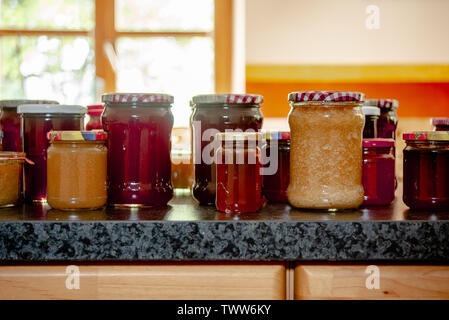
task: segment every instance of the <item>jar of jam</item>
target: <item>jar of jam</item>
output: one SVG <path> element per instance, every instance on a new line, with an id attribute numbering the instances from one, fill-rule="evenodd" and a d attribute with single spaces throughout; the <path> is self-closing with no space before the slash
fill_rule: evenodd
<path id="1" fill-rule="evenodd" d="M 363 175 L 364 197 L 364 205 L 389 205 L 394 200 L 395 194 L 395 157 L 393 152 L 395 144 L 394 139 L 363 139 Z"/>
<path id="2" fill-rule="evenodd" d="M 25 157 L 25 153 L 15 152 L 6 152 L 4 151 L 0 153 L 0 208 L 13 206 L 17 205 L 20 201 L 22 191 L 23 169 L 23 164 L 26 159 Z"/>
<path id="3" fill-rule="evenodd" d="M 91 130 L 102 130 L 103 128 L 101 121 L 101 115 L 104 109 L 104 105 L 91 105 L 87 107 L 87 112 L 89 119 L 88 123 L 86 125 L 86 130 L 90 131 Z"/>
<path id="4" fill-rule="evenodd" d="M 170 158 L 171 144 L 170 140 L 173 123 L 173 116 L 170 108 L 174 100 L 173 96 L 165 94 L 154 94 L 150 93 L 136 94 L 113 93 L 102 96 L 102 100 L 105 104 L 105 109 L 102 116 L 103 129 L 108 133 L 108 175 L 109 179 L 108 196 L 108 204 L 115 206 L 165 206 L 173 195 L 173 189 L 171 181 L 171 162 Z"/>
<path id="5" fill-rule="evenodd" d="M 20 125 L 20 116 L 17 111 L 17 107 L 22 104 L 59 104 L 55 101 L 39 100 L 0 100 L 0 107 L 1 111 L 0 120 L 0 126 L 4 132 L 3 145 L 3 151 L 9 151 L 20 152 L 23 150 L 22 143 L 22 139 Z"/>
<path id="6" fill-rule="evenodd" d="M 217 210 L 227 213 L 234 213 L 255 212 L 262 208 L 264 203 L 262 195 L 262 169 L 261 146 L 263 135 L 260 133 L 237 133 L 228 132 L 224 133 L 217 133 L 216 138 L 221 145 L 216 151 L 216 206 Z"/>
<path id="7" fill-rule="evenodd" d="M 215 134 L 219 132 L 224 132 L 230 130 L 250 131 L 255 132 L 261 130 L 263 118 L 259 105 L 263 102 L 263 97 L 259 95 L 243 94 L 245 95 L 223 94 L 212 94 L 210 95 L 199 95 L 192 98 L 192 114 L 190 120 L 192 132 L 192 142 L 194 165 L 194 181 L 192 193 L 194 198 L 201 204 L 214 204 L 216 195 L 216 186 L 213 147 Z"/>
<path id="8" fill-rule="evenodd" d="M 291 105 L 289 120 L 291 134 L 290 157 L 290 182 L 287 193 L 290 204 L 299 208 L 333 210 L 356 208 L 362 204 L 364 194 L 362 182 L 362 133 L 365 119 L 361 109 L 365 94 L 354 92 L 314 91 L 307 92 L 294 92 L 289 94 L 288 99 Z"/>
<path id="9" fill-rule="evenodd" d="M 268 160 L 263 161 L 264 166 L 267 170 L 263 177 L 263 193 L 268 201 L 273 202 L 288 203 L 287 190 L 289 184 L 290 172 L 290 132 L 273 132 L 275 131 L 265 133 L 265 138 L 267 142 L 266 147 L 263 151 L 263 156 Z M 277 168 L 274 171 L 273 168 Z"/>
<path id="10" fill-rule="evenodd" d="M 379 118 L 377 122 L 377 138 L 389 138 L 396 139 L 396 132 L 398 121 L 398 117 L 396 111 L 398 107 L 398 101 L 394 99 L 367 99 L 364 106 L 374 106 L 380 108 L 380 114 Z"/>
<path id="11" fill-rule="evenodd" d="M 75 105 L 33 104 L 29 105 L 20 105 L 16 111 L 21 114 L 23 143 L 27 157 L 35 163 L 33 166 L 25 165 L 25 200 L 39 202 L 46 201 L 46 195 L 47 185 L 46 181 L 47 175 L 47 150 L 49 143 L 47 136 L 48 132 L 52 130 L 83 130 L 84 126 L 84 117 L 86 112 L 86 108 L 81 106 Z"/>
<path id="12" fill-rule="evenodd" d="M 406 141 L 406 146 L 403 152 L 403 199 L 405 204 L 412 209 L 434 211 L 445 210 L 449 210 L 449 132 L 443 131 L 415 131 L 417 132 L 404 133 L 402 138 Z"/>
<path id="13" fill-rule="evenodd" d="M 431 121 L 431 122 L 434 127 L 434 131 L 449 131 L 449 118 L 433 118 Z"/>
<path id="14" fill-rule="evenodd" d="M 372 106 L 363 106 L 362 109 L 363 114 L 364 112 L 365 118 L 365 122 L 363 134 L 363 138 L 377 138 L 377 124 L 380 114 L 380 108 Z"/>
<path id="15" fill-rule="evenodd" d="M 53 209 L 62 210 L 95 209 L 102 207 L 107 203 L 107 159 L 106 136 L 105 131 L 98 131 L 51 131 L 48 135 L 51 144 L 47 151 L 47 202 Z"/>

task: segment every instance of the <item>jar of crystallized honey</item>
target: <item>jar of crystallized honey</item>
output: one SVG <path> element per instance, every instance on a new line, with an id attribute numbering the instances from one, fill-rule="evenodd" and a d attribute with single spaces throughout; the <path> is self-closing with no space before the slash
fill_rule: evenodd
<path id="1" fill-rule="evenodd" d="M 353 92 L 314 91 L 307 92 L 294 92 L 289 94 L 288 99 L 292 108 L 289 115 L 289 123 L 291 131 L 290 150 L 290 182 L 287 192 L 289 203 L 299 208 L 334 210 L 356 208 L 361 205 L 364 199 L 364 191 L 362 183 L 362 133 L 365 119 L 361 109 L 365 94 Z"/>
<path id="2" fill-rule="evenodd" d="M 20 201 L 22 190 L 23 168 L 23 164 L 26 159 L 25 157 L 25 153 L 15 152 L 0 152 L 0 208 L 12 206 L 17 205 Z"/>
<path id="3" fill-rule="evenodd" d="M 106 132 L 100 131 L 51 131 L 48 135 L 51 144 L 47 152 L 47 202 L 52 208 L 60 210 L 94 209 L 102 207 L 107 203 L 107 159 Z"/>

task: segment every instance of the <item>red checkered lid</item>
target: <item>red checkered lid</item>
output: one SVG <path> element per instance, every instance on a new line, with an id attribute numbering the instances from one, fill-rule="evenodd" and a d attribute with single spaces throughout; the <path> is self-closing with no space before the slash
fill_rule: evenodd
<path id="1" fill-rule="evenodd" d="M 375 106 L 380 108 L 391 109 L 397 109 L 399 104 L 397 100 L 393 99 L 367 99 L 364 104 L 366 106 Z"/>
<path id="2" fill-rule="evenodd" d="M 205 94 L 201 95 L 197 95 L 192 98 L 193 104 L 261 104 L 263 101 L 263 96 L 254 94 Z"/>
<path id="3" fill-rule="evenodd" d="M 174 98 L 172 95 L 159 93 L 111 93 L 102 95 L 102 102 L 115 103 L 131 103 L 135 102 L 146 103 L 162 103 L 171 104 L 174 102 Z"/>
<path id="4" fill-rule="evenodd" d="M 432 125 L 435 126 L 449 126 L 449 118 L 432 118 Z"/>
<path id="5" fill-rule="evenodd" d="M 87 108 L 88 112 L 86 113 L 89 115 L 101 115 L 104 109 L 104 106 L 102 105 L 91 105 L 87 106 Z"/>
<path id="6" fill-rule="evenodd" d="M 288 97 L 288 101 L 295 103 L 300 102 L 362 102 L 365 100 L 365 96 L 363 93 L 357 92 L 330 91 L 299 91 L 289 93 Z"/>

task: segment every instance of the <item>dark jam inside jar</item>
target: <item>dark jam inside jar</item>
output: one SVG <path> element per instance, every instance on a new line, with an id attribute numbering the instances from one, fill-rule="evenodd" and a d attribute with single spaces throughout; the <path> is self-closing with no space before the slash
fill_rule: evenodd
<path id="1" fill-rule="evenodd" d="M 3 149 L 5 151 L 22 152 L 22 141 L 20 131 L 20 116 L 17 112 L 17 108 L 9 108 L 3 107 L 1 114 L 0 122 L 0 126 L 4 132 L 2 141 Z"/>
<path id="2" fill-rule="evenodd" d="M 404 203 L 412 209 L 421 210 L 449 210 L 449 141 L 407 141 L 407 145 L 404 151 L 404 188 L 403 197 Z"/>
<path id="3" fill-rule="evenodd" d="M 112 103 L 104 100 L 106 104 L 102 118 L 104 130 L 108 133 L 108 175 L 109 179 L 108 198 L 108 204 L 116 206 L 165 206 L 173 195 L 173 189 L 171 181 L 171 161 L 170 157 L 171 143 L 170 139 L 173 123 L 173 117 L 169 103 L 150 103 L 146 102 L 138 103 L 127 102 L 123 103 Z"/>

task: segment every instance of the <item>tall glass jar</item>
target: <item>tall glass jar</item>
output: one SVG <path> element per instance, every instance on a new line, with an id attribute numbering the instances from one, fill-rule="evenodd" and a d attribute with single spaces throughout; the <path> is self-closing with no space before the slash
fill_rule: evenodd
<path id="1" fill-rule="evenodd" d="M 201 204 L 213 205 L 215 203 L 216 191 L 216 181 L 213 148 L 214 138 L 216 133 L 230 130 L 251 131 L 255 132 L 261 129 L 263 118 L 259 105 L 263 102 L 263 97 L 259 95 L 243 94 L 245 95 L 223 94 L 212 94 L 210 95 L 199 95 L 192 98 L 192 106 L 193 108 L 190 120 L 192 132 L 192 144 L 194 164 L 194 182 L 192 192 L 194 198 Z"/>
<path id="2" fill-rule="evenodd" d="M 103 129 L 101 119 L 101 115 L 104 109 L 104 105 L 91 105 L 87 107 L 87 111 L 88 117 L 89 119 L 87 124 L 86 125 L 86 130 L 90 131 L 91 130 L 101 130 Z"/>
<path id="3" fill-rule="evenodd" d="M 0 127 L 2 127 L 4 132 L 3 145 L 3 150 L 6 151 L 20 152 L 23 150 L 22 141 L 21 131 L 20 126 L 20 116 L 17 111 L 17 106 L 24 104 L 59 104 L 55 101 L 39 100 L 0 100 L 0 109 L 1 113 L 0 118 Z"/>
<path id="4" fill-rule="evenodd" d="M 108 204 L 115 206 L 165 206 L 173 195 L 173 189 L 171 181 L 171 162 L 170 158 L 171 144 L 170 138 L 173 125 L 173 116 L 170 108 L 174 100 L 173 96 L 165 94 L 138 93 L 114 93 L 101 96 L 106 106 L 102 116 L 103 128 L 108 134 L 108 176 L 109 180 L 108 197 Z"/>
<path id="5" fill-rule="evenodd" d="M 403 152 L 403 160 L 403 199 L 405 204 L 412 209 L 436 211 L 441 210 L 449 210 L 449 132 L 443 131 L 419 131 L 403 134 L 403 138 L 406 142 L 406 146 Z"/>
<path id="6" fill-rule="evenodd" d="M 379 118 L 377 122 L 377 138 L 389 138 L 396 139 L 396 131 L 398 123 L 398 117 L 396 111 L 398 107 L 398 101 L 394 99 L 367 99 L 365 102 L 365 106 L 374 106 L 380 108 L 380 114 Z"/>
<path id="7" fill-rule="evenodd" d="M 25 165 L 25 200 L 39 202 L 46 201 L 47 175 L 47 150 L 49 143 L 47 136 L 48 132 L 52 130 L 84 130 L 84 119 L 86 111 L 85 107 L 74 105 L 30 104 L 32 105 L 20 105 L 16 111 L 21 115 L 23 143 L 25 152 L 28 158 L 33 161 L 36 165 Z"/>
<path id="8" fill-rule="evenodd" d="M 361 109 L 365 94 L 354 92 L 310 91 L 308 92 L 291 92 L 288 97 L 291 107 L 289 122 L 291 134 L 290 155 L 290 182 L 287 193 L 290 204 L 299 208 L 334 210 L 356 208 L 362 204 L 364 192 L 362 182 L 362 133 L 365 119 Z"/>

